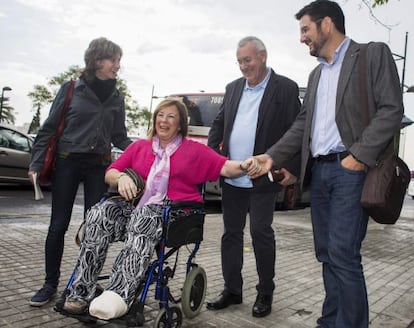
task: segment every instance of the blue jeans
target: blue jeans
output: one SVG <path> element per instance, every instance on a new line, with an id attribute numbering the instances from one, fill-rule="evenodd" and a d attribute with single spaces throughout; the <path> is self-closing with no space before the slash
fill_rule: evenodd
<path id="1" fill-rule="evenodd" d="M 80 182 L 82 181 L 84 186 L 84 210 L 85 212 L 93 205 L 98 202 L 107 189 L 104 180 L 104 176 L 107 165 L 103 163 L 102 155 L 92 154 L 71 154 L 66 157 L 61 157 L 57 156 L 54 172 L 52 178 L 52 207 L 50 223 L 45 245 L 45 259 L 46 273 L 45 284 L 49 285 L 56 288 L 58 286 L 60 274 L 60 268 L 64 247 L 64 238 L 70 222 L 74 202 Z"/>
<path id="2" fill-rule="evenodd" d="M 327 162 L 315 162 L 312 169 L 311 196 L 311 211 L 314 239 L 316 257 L 322 264 L 324 285 L 326 294 L 322 310 L 322 314 L 317 323 L 323 327 L 350 328 L 368 327 L 369 316 L 366 286 L 361 259 L 361 245 L 366 233 L 368 221 L 368 217 L 364 212 L 360 204 L 360 199 L 365 176 L 365 171 L 352 171 L 343 167 L 339 159 L 335 161 Z"/>

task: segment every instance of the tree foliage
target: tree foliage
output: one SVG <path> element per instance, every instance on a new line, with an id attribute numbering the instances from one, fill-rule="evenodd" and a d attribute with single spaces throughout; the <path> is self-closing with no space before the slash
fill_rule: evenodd
<path id="1" fill-rule="evenodd" d="M 128 129 L 132 131 L 143 130 L 147 133 L 149 130 L 151 126 L 152 112 L 147 108 L 146 107 L 140 108 L 136 102 L 134 102 L 136 105 L 135 109 L 128 111 L 127 112 L 127 123 Z"/>
<path id="2" fill-rule="evenodd" d="M 389 0 L 374 0 L 372 6 L 374 9 L 377 6 L 386 4 L 386 2 L 387 4 Z"/>
<path id="3" fill-rule="evenodd" d="M 35 112 L 28 130 L 28 134 L 36 134 L 40 127 L 40 111 L 42 107 L 47 105 L 53 101 L 54 96 L 52 92 L 45 86 L 41 85 L 35 85 L 32 91 L 27 95 L 32 101 L 32 105 Z"/>
<path id="4" fill-rule="evenodd" d="M 63 82 L 72 79 L 77 79 L 81 74 L 81 68 L 77 65 L 73 65 L 69 67 L 67 71 L 61 73 L 56 76 L 52 77 L 48 83 L 48 85 L 54 89 L 54 96 L 55 96 L 59 88 Z"/>
<path id="5" fill-rule="evenodd" d="M 9 97 L 5 97 L 3 93 L 3 98 L 2 100 L 0 96 L 1 107 L 1 111 L 0 122 L 5 122 L 9 124 L 14 124 L 15 122 L 14 108 L 9 104 Z"/>
<path id="6" fill-rule="evenodd" d="M 30 134 L 37 134 L 38 131 L 40 127 L 40 107 L 39 105 L 33 117 L 31 122 L 27 133 Z"/>
<path id="7" fill-rule="evenodd" d="M 375 7 L 387 4 L 390 0 L 361 0 L 361 2 L 370 7 L 375 8 Z"/>
<path id="8" fill-rule="evenodd" d="M 152 115 L 146 107 L 140 108 L 137 101 L 133 100 L 125 80 L 121 79 L 117 79 L 117 87 L 120 92 L 124 96 L 125 100 L 126 124 L 128 132 L 135 135 L 140 133 L 139 131 L 146 128 L 146 132 L 149 128 Z"/>
<path id="9" fill-rule="evenodd" d="M 29 133 L 37 133 L 40 127 L 40 123 L 41 119 L 40 114 L 40 110 L 51 103 L 55 97 L 62 83 L 70 79 L 77 79 L 81 73 L 80 66 L 74 65 L 69 67 L 67 71 L 61 73 L 49 79 L 47 86 L 43 85 L 34 85 L 33 90 L 28 95 L 32 102 L 33 109 L 35 112 L 29 129 Z M 137 102 L 132 99 L 130 92 L 127 86 L 126 81 L 118 78 L 116 87 L 125 98 L 126 123 L 128 131 L 131 131 L 135 133 L 142 127 L 149 127 L 151 116 L 147 108 L 140 109 Z"/>

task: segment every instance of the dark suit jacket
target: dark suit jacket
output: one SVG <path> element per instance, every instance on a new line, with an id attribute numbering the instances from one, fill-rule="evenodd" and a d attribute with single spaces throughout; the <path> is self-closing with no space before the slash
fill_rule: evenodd
<path id="1" fill-rule="evenodd" d="M 375 166 L 380 158 L 384 156 L 383 152 L 391 152 L 393 147 L 387 147 L 395 134 L 399 130 L 403 112 L 402 96 L 397 69 L 391 52 L 386 44 L 377 42 L 368 44 L 367 53 L 367 78 L 368 109 L 371 121 L 366 128 L 364 124 L 360 102 L 359 65 L 359 54 L 361 45 L 351 40 L 342 65 L 338 83 L 336 99 L 336 121 L 342 141 L 349 152 L 353 154 L 356 158 L 370 167 Z M 302 185 L 305 178 L 306 167 L 310 158 L 310 143 L 312 122 L 318 85 L 321 72 L 321 65 L 318 65 L 310 74 L 306 93 L 301 112 L 292 126 L 282 139 L 269 149 L 266 153 L 271 156 L 276 166 L 283 166 L 284 162 L 293 156 L 297 151 L 301 150 L 301 179 Z"/>
<path id="2" fill-rule="evenodd" d="M 254 150 L 254 155 L 262 154 L 272 145 L 280 139 L 289 128 L 299 112 L 300 108 L 300 103 L 297 83 L 283 76 L 277 74 L 271 69 L 271 74 L 261 102 L 259 107 L 258 120 L 256 131 L 256 136 Z M 240 78 L 226 85 L 226 90 L 220 110 L 210 129 L 208 141 L 209 146 L 225 156 L 229 156 L 229 140 L 240 101 L 246 81 L 245 78 Z M 254 187 L 254 191 L 264 192 L 269 191 L 277 191 L 281 189 L 279 184 L 270 182 L 266 175 L 257 179 L 253 180 Z M 300 160 L 298 156 L 289 161 L 285 166 L 290 172 L 298 176 L 299 170 Z"/>

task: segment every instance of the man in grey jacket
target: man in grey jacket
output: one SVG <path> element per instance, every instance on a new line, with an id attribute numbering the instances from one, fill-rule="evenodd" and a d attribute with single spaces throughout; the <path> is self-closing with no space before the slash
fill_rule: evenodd
<path id="1" fill-rule="evenodd" d="M 308 46 L 311 55 L 317 57 L 320 64 L 310 73 L 306 95 L 301 112 L 292 126 L 280 141 L 267 150 L 266 154 L 258 156 L 262 166 L 261 174 L 265 174 L 272 166 L 279 168 L 294 155 L 301 151 L 301 184 L 310 173 L 311 211 L 316 257 L 322 264 L 325 294 L 321 317 L 317 321 L 319 327 L 368 327 L 369 315 L 366 287 L 361 260 L 361 245 L 366 234 L 368 216 L 361 207 L 360 200 L 367 168 L 375 166 L 384 153 L 393 150 L 389 146 L 398 130 L 403 114 L 402 96 L 396 66 L 389 48 L 384 43 L 370 43 L 367 49 L 367 72 L 359 72 L 360 51 L 361 45 L 346 37 L 343 12 L 336 2 L 325 0 L 311 2 L 295 15 L 300 22 L 301 42 Z M 368 126 L 364 127 L 359 79 L 360 74 L 367 74 L 367 92 L 370 121 Z"/>

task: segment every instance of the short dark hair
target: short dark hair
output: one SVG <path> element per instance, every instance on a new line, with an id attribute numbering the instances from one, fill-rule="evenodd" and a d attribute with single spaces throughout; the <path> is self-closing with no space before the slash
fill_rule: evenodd
<path id="1" fill-rule="evenodd" d="M 107 59 L 111 59 L 118 55 L 122 57 L 122 50 L 120 46 L 113 42 L 103 37 L 93 39 L 90 43 L 84 54 L 85 67 L 82 75 L 87 82 L 91 82 L 95 78 L 95 74 L 98 69 L 97 62 L 98 60 Z"/>
<path id="2" fill-rule="evenodd" d="M 302 8 L 295 16 L 296 19 L 299 20 L 306 15 L 310 16 L 311 20 L 315 22 L 326 17 L 330 17 L 338 31 L 345 35 L 345 20 L 343 12 L 340 6 L 336 2 L 328 0 L 316 0 Z"/>

